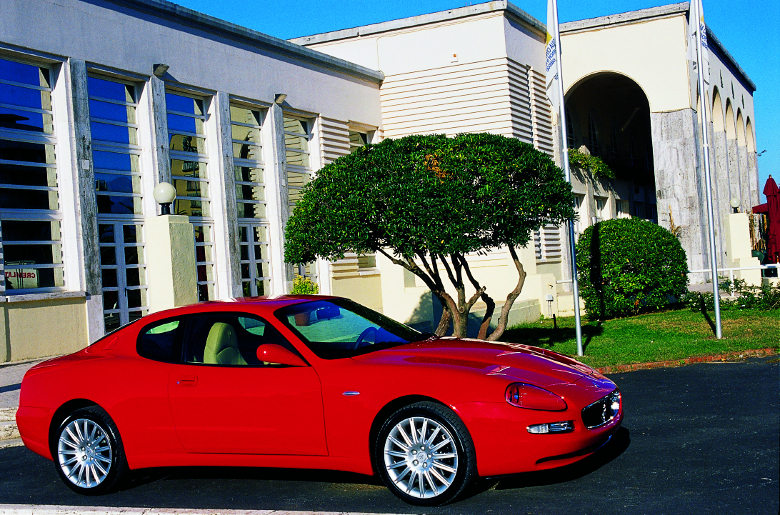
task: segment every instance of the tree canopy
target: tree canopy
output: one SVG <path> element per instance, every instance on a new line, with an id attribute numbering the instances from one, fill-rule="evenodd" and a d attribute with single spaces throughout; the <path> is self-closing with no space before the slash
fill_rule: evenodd
<path id="1" fill-rule="evenodd" d="M 481 298 L 488 307 L 479 336 L 485 338 L 495 303 L 471 271 L 465 254 L 507 247 L 518 271 L 518 282 L 505 301 L 497 328 L 488 338 L 495 339 L 503 332 L 510 307 L 522 289 L 525 273 L 515 250 L 530 242 L 533 231 L 548 223 L 558 224 L 574 216 L 571 189 L 562 172 L 548 156 L 515 139 L 491 134 L 463 134 L 452 138 L 441 135 L 410 136 L 363 147 L 325 166 L 306 187 L 286 226 L 285 260 L 292 263 L 308 262 L 316 258 L 339 259 L 347 252 L 365 253 L 378 252 L 420 277 L 442 303 L 443 311 L 437 334 L 444 334 L 451 320 L 455 336 L 465 336 L 467 317 L 474 304 Z M 447 278 L 457 294 L 453 297 L 447 292 L 443 279 Z M 466 298 L 466 283 L 473 285 L 474 293 Z"/>

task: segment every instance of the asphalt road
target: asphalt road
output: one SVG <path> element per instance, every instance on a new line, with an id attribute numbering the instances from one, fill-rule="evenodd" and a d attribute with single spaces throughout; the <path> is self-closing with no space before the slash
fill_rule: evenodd
<path id="1" fill-rule="evenodd" d="M 0 449 L 0 504 L 43 504 L 126 507 L 291 510 L 392 513 L 601 513 L 725 513 L 778 514 L 779 504 L 780 375 L 777 356 L 736 363 L 713 363 L 612 375 L 624 394 L 625 404 L 624 427 L 611 444 L 596 456 L 564 469 L 483 481 L 465 499 L 442 508 L 421 510 L 401 502 L 371 478 L 344 473 L 230 469 L 171 469 L 141 472 L 123 491 L 95 498 L 78 496 L 60 483 L 50 462 L 21 447 Z"/>

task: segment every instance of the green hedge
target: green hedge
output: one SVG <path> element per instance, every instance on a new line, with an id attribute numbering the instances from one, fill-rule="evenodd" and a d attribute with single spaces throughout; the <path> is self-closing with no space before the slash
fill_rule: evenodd
<path id="1" fill-rule="evenodd" d="M 685 252 L 676 238 L 667 230 L 653 223 L 637 218 L 628 218 L 602 221 L 586 229 L 579 239 L 576 246 L 580 294 L 584 300 L 589 319 L 602 319 L 633 315 L 642 312 L 658 310 L 670 304 L 677 303 L 687 290 L 687 265 Z"/>

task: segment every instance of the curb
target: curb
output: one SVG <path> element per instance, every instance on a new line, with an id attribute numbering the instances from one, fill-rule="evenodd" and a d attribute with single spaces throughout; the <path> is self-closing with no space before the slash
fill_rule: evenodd
<path id="1" fill-rule="evenodd" d="M 18 505 L 0 504 L 0 515 L 8 513 L 46 515 L 75 515 L 79 514 L 100 515 L 143 515 L 166 514 L 189 515 L 313 515 L 343 515 L 344 512 L 289 511 L 283 510 L 237 510 L 193 509 L 155 508 L 105 507 L 75 506 L 31 505 Z M 355 513 L 351 515 L 371 515 L 367 513 Z"/>
<path id="2" fill-rule="evenodd" d="M 596 368 L 601 374 L 608 374 L 660 368 L 672 368 L 694 364 L 701 363 L 722 362 L 740 360 L 756 357 L 762 357 L 778 355 L 778 348 L 765 348 L 740 351 L 736 351 L 712 355 L 696 356 L 685 358 L 655 362 L 639 363 L 619 365 Z"/>

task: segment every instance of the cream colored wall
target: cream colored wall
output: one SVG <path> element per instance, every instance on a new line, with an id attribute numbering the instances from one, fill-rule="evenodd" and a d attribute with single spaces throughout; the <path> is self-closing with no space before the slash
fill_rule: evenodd
<path id="1" fill-rule="evenodd" d="M 437 68 L 453 63 L 453 53 L 457 62 L 462 63 L 476 62 L 506 56 L 504 36 L 503 12 L 499 11 L 478 16 L 410 27 L 390 32 L 380 32 L 341 40 L 305 45 L 321 52 L 337 57 L 374 69 L 379 69 L 387 76 Z"/>
<path id="2" fill-rule="evenodd" d="M 377 266 L 381 273 L 381 285 L 383 312 L 392 318 L 407 323 L 416 324 L 437 318 L 440 313 L 433 313 L 433 307 L 430 291 L 422 281 L 400 266 L 394 264 L 383 256 L 377 254 Z M 547 305 L 546 296 L 551 293 L 555 299 L 559 265 L 537 267 L 533 244 L 519 250 L 520 260 L 524 267 L 527 277 L 520 295 L 514 303 L 510 323 L 514 323 L 538 319 L 540 315 L 547 316 Z M 508 252 L 504 250 L 492 251 L 487 256 L 473 256 L 469 258 L 472 272 L 499 306 L 503 303 L 508 293 L 515 287 L 518 278 L 516 270 Z M 485 305 L 479 300 L 471 311 L 475 313 L 484 312 Z M 469 286 L 466 290 L 468 297 L 475 291 Z M 447 291 L 454 296 L 454 290 L 450 286 Z M 500 308 L 496 308 L 496 317 Z"/>
<path id="3" fill-rule="evenodd" d="M 583 79 L 598 72 L 615 72 L 629 77 L 641 87 L 648 99 L 651 112 L 668 112 L 692 107 L 690 102 L 686 46 L 687 21 L 684 12 L 673 16 L 636 23 L 562 34 L 561 46 L 564 65 L 564 87 L 566 91 Z"/>
<path id="4" fill-rule="evenodd" d="M 383 312 L 382 283 L 379 269 L 361 270 L 358 265 L 357 255 L 352 254 L 331 264 L 330 291 L 332 295 L 347 297 L 374 310 Z"/>
<path id="5" fill-rule="evenodd" d="M 24 301 L 17 299 L 0 303 L 0 362 L 11 362 L 69 353 L 86 347 L 88 343 L 86 304 L 84 297 Z"/>
<path id="6" fill-rule="evenodd" d="M 757 269 L 736 271 L 734 273 L 734 278 L 745 280 L 747 284 L 757 286 L 761 285 L 761 272 L 757 267 L 761 265 L 759 259 L 752 256 L 752 249 L 749 231 L 749 219 L 745 212 L 727 214 L 726 229 L 726 245 L 727 267 L 734 268 L 756 267 Z"/>

